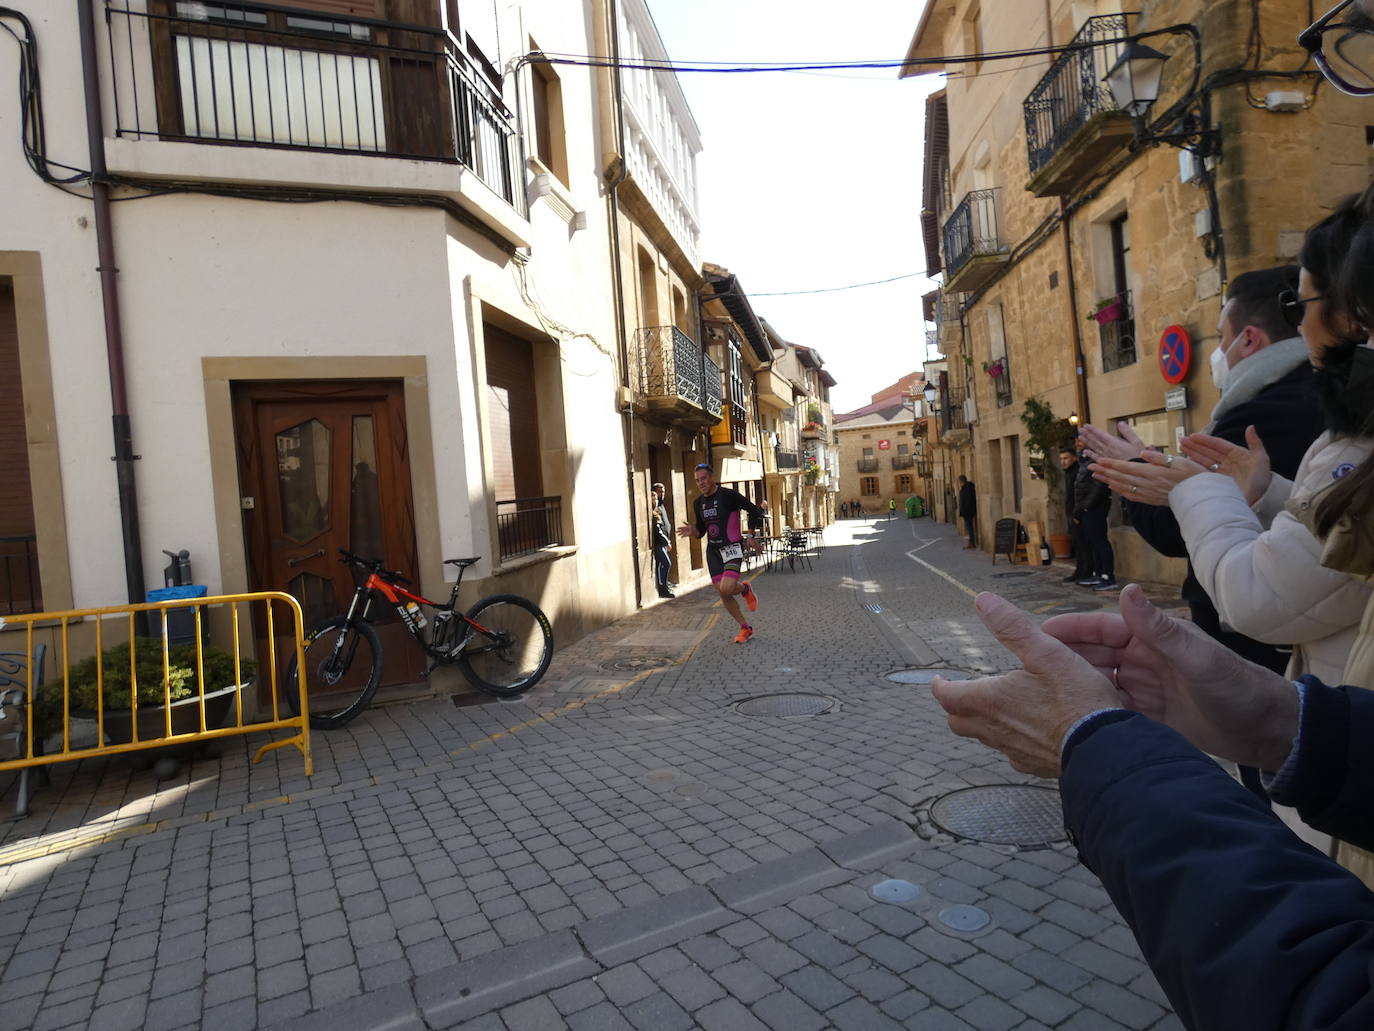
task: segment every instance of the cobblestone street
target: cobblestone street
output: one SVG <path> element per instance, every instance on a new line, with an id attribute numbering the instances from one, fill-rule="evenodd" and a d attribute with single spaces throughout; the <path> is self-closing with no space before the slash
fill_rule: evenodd
<path id="1" fill-rule="evenodd" d="M 464 696 L 373 708 L 344 731 L 315 732 L 315 776 L 305 779 L 293 748 L 251 765 L 252 738 L 161 782 L 125 759 L 57 771 L 28 818 L 0 829 L 0 1028 L 15 1029 L 323 1028 L 674 1029 L 946 1028 L 1104 1031 L 1179 1027 L 1105 893 L 1062 838 L 1033 849 L 951 836 L 931 816 L 935 802 L 968 786 L 1033 783 L 983 746 L 951 736 L 926 687 L 888 679 L 894 671 L 937 666 L 971 674 L 1008 668 L 1010 658 L 973 617 L 972 594 L 994 589 L 1039 615 L 1115 605 L 1117 597 L 1060 584 L 1067 567 L 1018 567 L 963 548 L 950 527 L 924 519 L 860 519 L 832 525 L 810 568 L 781 565 L 757 576 L 756 638 L 741 647 L 710 586 L 689 590 L 559 650 L 547 677 L 525 697 L 504 703 Z M 776 692 L 821 694 L 834 705 L 812 717 L 745 716 L 736 703 Z M 919 888 L 907 901 L 880 901 L 872 889 L 894 879 Z"/>

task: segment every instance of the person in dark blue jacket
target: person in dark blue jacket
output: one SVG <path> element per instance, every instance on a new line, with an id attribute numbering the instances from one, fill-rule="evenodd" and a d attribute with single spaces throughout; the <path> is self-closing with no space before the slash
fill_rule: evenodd
<path id="1" fill-rule="evenodd" d="M 1244 447 L 1247 428 L 1253 426 L 1262 440 L 1275 442 L 1269 453 L 1272 469 L 1292 480 L 1306 451 L 1323 429 L 1322 409 L 1315 391 L 1306 345 L 1284 317 L 1279 295 L 1297 287 L 1298 265 L 1245 272 L 1232 282 L 1218 322 L 1220 341 L 1216 354 L 1223 360 L 1213 362 L 1213 377 L 1222 393 L 1207 434 Z M 1195 625 L 1245 658 L 1282 673 L 1291 653 L 1289 649 L 1261 642 L 1224 627 L 1211 598 L 1196 578 L 1190 560 L 1181 592 Z M 1154 550 L 1169 557 L 1189 558 L 1185 541 L 1169 505 L 1144 504 L 1122 495 L 1129 523 Z M 1115 438 L 1089 425 L 1081 433 L 1096 456 L 1135 460 L 1145 445 L 1124 422 Z M 1342 249 L 1348 249 L 1348 233 Z"/>
<path id="2" fill-rule="evenodd" d="M 1300 840 L 1263 803 L 1229 776 L 1207 753 L 1270 771 L 1265 780 L 1275 801 L 1296 806 L 1306 823 L 1364 847 L 1374 844 L 1374 692 L 1327 686 L 1310 677 L 1294 683 L 1233 653 L 1192 626 L 1165 616 L 1133 584 L 1122 593 L 1120 615 L 1097 613 L 1054 617 L 1037 630 L 1025 614 L 994 594 L 980 594 L 975 604 L 984 623 L 1023 663 L 1024 670 L 974 681 L 936 681 L 932 689 L 954 732 L 1001 750 L 1019 771 L 1060 779 L 1066 827 L 1085 865 L 1095 872 L 1122 914 L 1183 1025 L 1191 1029 L 1374 1029 L 1374 896 L 1355 876 Z"/>

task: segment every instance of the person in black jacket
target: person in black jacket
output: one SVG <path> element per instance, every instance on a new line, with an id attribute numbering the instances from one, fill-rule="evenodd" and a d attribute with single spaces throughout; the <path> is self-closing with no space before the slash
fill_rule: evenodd
<path id="1" fill-rule="evenodd" d="M 1297 286 L 1298 266 L 1285 266 L 1245 273 L 1233 280 L 1218 323 L 1220 342 L 1217 352 L 1225 358 L 1212 364 L 1223 396 L 1212 412 L 1211 435 L 1244 447 L 1247 427 L 1254 426 L 1269 451 L 1272 468 L 1280 475 L 1292 479 L 1306 450 L 1323 429 L 1322 407 L 1315 392 L 1306 347 L 1285 319 L 1278 295 Z M 1241 656 L 1281 673 L 1288 662 L 1289 650 L 1252 639 L 1223 626 L 1213 602 L 1195 576 L 1190 561 L 1181 592 L 1195 624 Z M 1124 497 L 1130 521 L 1141 537 L 1159 553 L 1173 557 L 1187 557 L 1187 549 L 1176 519 L 1168 506 L 1138 503 Z M 1082 432 L 1094 454 L 1131 461 L 1139 456 L 1144 444 L 1123 422 L 1120 437 L 1111 437 L 1092 426 Z"/>
<path id="2" fill-rule="evenodd" d="M 973 483 L 961 474 L 958 478 L 959 487 L 958 500 L 958 515 L 964 522 L 966 535 L 968 540 L 964 547 L 967 549 L 976 548 L 976 526 L 977 506 L 975 488 Z"/>
<path id="3" fill-rule="evenodd" d="M 1093 477 L 1091 463 L 1080 460 L 1075 484 L 1072 516 L 1078 520 L 1087 556 L 1085 564 L 1091 567 L 1091 574 L 1076 581 L 1080 586 L 1087 586 L 1100 591 L 1115 590 L 1118 586 L 1114 574 L 1114 553 L 1109 539 L 1108 517 L 1111 501 L 1111 490 Z"/>
<path id="4" fill-rule="evenodd" d="M 1075 514 L 1075 499 L 1076 483 L 1080 468 L 1079 458 L 1075 450 L 1069 447 L 1063 447 L 1059 453 L 1060 466 L 1063 471 L 1064 507 L 1070 535 L 1072 539 L 1075 562 L 1075 570 L 1062 580 L 1066 583 L 1076 583 L 1090 576 L 1092 572 L 1090 556 L 1081 529 L 1081 523 Z"/>

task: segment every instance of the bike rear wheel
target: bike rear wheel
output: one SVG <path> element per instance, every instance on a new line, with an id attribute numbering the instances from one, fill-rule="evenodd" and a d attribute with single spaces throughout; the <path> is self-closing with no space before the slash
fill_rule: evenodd
<path id="1" fill-rule="evenodd" d="M 307 635 L 304 641 L 304 663 L 311 727 L 330 730 L 344 726 L 366 708 L 378 688 L 383 662 L 383 647 L 374 628 L 364 621 L 340 616 Z M 293 654 L 288 665 L 285 681 L 287 702 L 295 716 L 300 714 L 296 660 Z"/>
<path id="2" fill-rule="evenodd" d="M 533 686 L 546 672 L 553 654 L 553 635 L 551 625 L 543 612 L 527 599 L 513 595 L 496 595 L 481 600 L 468 611 L 467 616 L 476 626 L 466 628 L 471 635 L 458 661 L 465 676 L 478 690 L 496 697 L 510 697 Z"/>

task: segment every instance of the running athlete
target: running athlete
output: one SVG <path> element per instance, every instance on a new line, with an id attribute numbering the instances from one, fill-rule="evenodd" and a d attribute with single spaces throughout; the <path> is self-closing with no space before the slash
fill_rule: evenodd
<path id="1" fill-rule="evenodd" d="M 762 529 L 765 512 L 736 491 L 719 485 L 709 464 L 696 465 L 695 480 L 701 494 L 694 500 L 695 524 L 685 523 L 676 530 L 679 537 L 705 538 L 708 569 L 719 592 L 723 604 L 740 626 L 735 642 L 741 644 L 749 640 L 754 631 L 742 613 L 735 595 L 742 595 L 750 613 L 758 608 L 758 599 L 749 582 L 740 579 L 744 547 L 757 548 L 752 542 L 745 542 L 740 524 L 740 512 L 749 513 L 751 529 Z"/>

